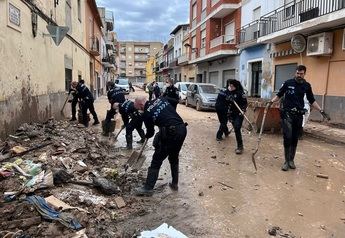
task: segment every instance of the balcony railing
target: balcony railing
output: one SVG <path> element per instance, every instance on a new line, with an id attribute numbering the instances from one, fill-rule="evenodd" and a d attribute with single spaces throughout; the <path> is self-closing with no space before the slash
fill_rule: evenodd
<path id="1" fill-rule="evenodd" d="M 173 59 L 170 63 L 169 61 L 169 68 L 173 68 L 177 66 L 178 59 L 177 61 L 177 59 Z"/>
<path id="2" fill-rule="evenodd" d="M 95 36 L 93 37 L 91 37 L 90 40 L 90 53 L 95 56 L 99 56 L 100 54 L 100 46 L 98 38 Z"/>
<path id="3" fill-rule="evenodd" d="M 135 56 L 135 61 L 138 61 L 145 62 L 149 59 L 146 57 L 139 57 Z"/>
<path id="4" fill-rule="evenodd" d="M 183 55 L 178 58 L 178 63 L 179 65 L 184 63 L 188 62 L 188 55 L 186 54 Z"/>
<path id="5" fill-rule="evenodd" d="M 329 14 L 334 12 L 345 8 L 345 0 L 300 0 L 300 1 L 287 4 L 279 8 L 272 12 L 267 14 L 260 19 L 260 25 L 261 33 L 260 31 L 261 36 L 269 35 L 270 34 L 293 26 L 298 24 L 324 15 Z"/>
<path id="6" fill-rule="evenodd" d="M 220 36 L 212 40 L 211 40 L 210 44 L 210 48 L 213 48 L 223 44 L 235 44 L 235 37 L 233 36 L 227 35 L 224 35 Z"/>
<path id="7" fill-rule="evenodd" d="M 239 31 L 239 42 L 240 44 L 248 42 L 255 41 L 260 37 L 260 21 L 258 20 L 242 27 Z"/>

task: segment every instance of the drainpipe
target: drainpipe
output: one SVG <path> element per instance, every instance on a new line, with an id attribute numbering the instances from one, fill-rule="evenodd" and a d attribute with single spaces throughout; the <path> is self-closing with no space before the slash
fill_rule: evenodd
<path id="1" fill-rule="evenodd" d="M 325 89 L 324 93 L 322 97 L 322 103 L 321 108 L 324 109 L 325 105 L 325 99 L 328 89 L 329 74 L 330 70 L 330 65 L 331 61 L 330 58 L 331 58 L 330 56 L 328 63 L 327 75 Z"/>

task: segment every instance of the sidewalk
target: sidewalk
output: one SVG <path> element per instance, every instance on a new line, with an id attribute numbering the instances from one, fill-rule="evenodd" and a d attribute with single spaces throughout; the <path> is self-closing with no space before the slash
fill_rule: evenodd
<path id="1" fill-rule="evenodd" d="M 309 136 L 323 140 L 327 142 L 332 143 L 345 144 L 345 129 L 341 129 L 332 127 L 327 125 L 316 122 L 309 121 L 305 127 L 305 133 Z"/>

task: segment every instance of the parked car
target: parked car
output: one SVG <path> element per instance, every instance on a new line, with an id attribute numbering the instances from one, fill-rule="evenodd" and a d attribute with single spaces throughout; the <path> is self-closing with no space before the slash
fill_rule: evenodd
<path id="1" fill-rule="evenodd" d="M 216 101 L 219 91 L 219 90 L 216 85 L 212 84 L 198 83 L 192 83 L 188 88 L 186 102 L 185 101 L 186 106 L 195 106 L 197 111 L 203 110 L 206 109 L 210 109 L 214 110 Z"/>
<path id="2" fill-rule="evenodd" d="M 119 78 L 115 80 L 115 84 L 116 86 L 121 88 L 124 89 L 127 94 L 129 94 L 129 80 L 126 78 Z"/>
<path id="3" fill-rule="evenodd" d="M 184 103 L 186 100 L 188 87 L 190 86 L 190 83 L 184 82 L 177 82 L 175 85 L 175 86 L 179 91 L 179 101 L 180 103 Z"/>

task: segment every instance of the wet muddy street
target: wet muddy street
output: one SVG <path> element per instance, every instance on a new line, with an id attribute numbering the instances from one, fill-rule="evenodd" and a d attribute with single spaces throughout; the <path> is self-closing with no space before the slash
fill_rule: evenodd
<path id="1" fill-rule="evenodd" d="M 236 144 L 234 133 L 220 143 L 215 140 L 215 134 L 218 127 L 218 122 L 214 112 L 198 112 L 192 108 L 188 108 L 180 104 L 177 111 L 188 124 L 188 135 L 180 155 L 180 190 L 176 193 L 171 191 L 167 185 L 170 178 L 170 171 L 167 159 L 164 163 L 164 167 L 161 171 L 155 195 L 151 198 L 139 198 L 145 206 L 145 212 L 116 225 L 131 233 L 133 230 L 152 229 L 165 222 L 179 230 L 189 237 L 269 237 L 268 230 L 276 226 L 277 237 L 344 237 L 345 231 L 345 149 L 340 145 L 333 145 L 307 137 L 299 143 L 296 159 L 297 170 L 285 172 L 280 170 L 283 160 L 282 136 L 264 134 L 259 151 L 256 156 L 258 171 L 256 174 L 251 159 L 252 150 L 256 145 L 257 136 L 243 129 L 245 151 L 241 156 L 234 153 Z M 143 168 L 145 172 L 149 164 L 153 150 L 151 139 L 148 148 L 145 152 L 147 159 Z M 96 108 L 101 111 L 108 107 L 104 98 L 96 102 Z M 329 179 L 315 177 L 319 173 L 328 175 Z M 125 144 L 123 135 L 119 143 Z M 144 93 L 137 92 L 130 97 Z"/>

